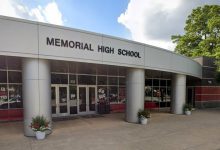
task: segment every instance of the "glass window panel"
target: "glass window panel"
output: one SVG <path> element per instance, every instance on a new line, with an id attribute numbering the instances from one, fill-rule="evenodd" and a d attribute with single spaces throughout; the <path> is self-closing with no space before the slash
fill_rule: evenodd
<path id="1" fill-rule="evenodd" d="M 95 93 L 96 95 L 95 91 L 95 87 L 89 87 L 89 111 L 95 111 L 95 102 L 96 98 Z"/>
<path id="2" fill-rule="evenodd" d="M 119 85 L 125 85 L 126 83 L 126 78 L 124 77 L 119 77 Z"/>
<path id="3" fill-rule="evenodd" d="M 107 85 L 107 76 L 99 76 L 97 77 L 98 79 L 98 85 Z"/>
<path id="4" fill-rule="evenodd" d="M 166 101 L 166 88 L 162 87 L 160 89 L 160 100 L 163 101 L 161 102 Z"/>
<path id="5" fill-rule="evenodd" d="M 77 84 L 76 79 L 76 75 L 69 75 L 69 84 Z"/>
<path id="6" fill-rule="evenodd" d="M 69 63 L 69 72 L 72 73 L 77 73 L 77 63 Z"/>
<path id="7" fill-rule="evenodd" d="M 109 96 L 108 99 L 109 97 L 109 102 L 112 103 L 117 103 L 118 101 L 118 87 L 116 86 L 109 86 L 108 89 Z"/>
<path id="8" fill-rule="evenodd" d="M 21 70 L 21 59 L 20 58 L 12 57 L 7 57 L 7 62 L 9 71 L 10 70 Z"/>
<path id="9" fill-rule="evenodd" d="M 21 72 L 9 71 L 8 74 L 9 83 L 22 83 L 22 73 Z"/>
<path id="10" fill-rule="evenodd" d="M 8 109 L 8 100 L 7 85 L 5 84 L 6 85 L 0 84 L 0 109 Z"/>
<path id="11" fill-rule="evenodd" d="M 171 86 L 171 80 L 167 80 L 167 86 Z"/>
<path id="12" fill-rule="evenodd" d="M 118 85 L 118 78 L 116 77 L 108 77 L 108 84 L 111 85 Z"/>
<path id="13" fill-rule="evenodd" d="M 118 74 L 118 68 L 115 66 L 108 66 L 108 75 L 112 75 L 117 76 Z"/>
<path id="14" fill-rule="evenodd" d="M 62 61 L 51 61 L 51 72 L 55 72 L 68 73 L 68 62 Z"/>
<path id="15" fill-rule="evenodd" d="M 152 87 L 150 86 L 146 86 L 145 89 L 145 101 L 152 101 Z"/>
<path id="16" fill-rule="evenodd" d="M 70 98 L 69 96 L 70 101 L 77 101 L 77 87 L 75 86 L 69 86 L 69 90 Z M 75 104 L 71 105 L 72 106 L 76 106 L 76 102 Z"/>
<path id="17" fill-rule="evenodd" d="M 79 87 L 79 111 L 81 112 L 85 112 L 86 110 L 86 88 L 84 87 Z"/>
<path id="18" fill-rule="evenodd" d="M 98 86 L 97 94 L 98 98 L 98 101 L 106 101 L 107 99 L 107 86 Z"/>
<path id="19" fill-rule="evenodd" d="M 70 114 L 77 114 L 77 87 L 75 86 L 69 86 L 69 92 L 70 106 Z"/>
<path id="20" fill-rule="evenodd" d="M 55 87 L 51 87 L 51 104 L 52 114 L 56 114 L 56 88 Z"/>
<path id="21" fill-rule="evenodd" d="M 124 87 L 119 87 L 119 99 L 118 97 L 119 103 L 125 103 L 126 99 L 126 88 Z"/>
<path id="22" fill-rule="evenodd" d="M 82 75 L 78 75 L 78 84 L 85 85 L 96 85 L 96 76 Z"/>
<path id="23" fill-rule="evenodd" d="M 160 86 L 166 86 L 166 80 L 160 80 Z"/>
<path id="24" fill-rule="evenodd" d="M 6 57 L 4 56 L 0 56 L 0 69 L 6 69 Z"/>
<path id="25" fill-rule="evenodd" d="M 68 100 L 67 95 L 68 97 L 67 92 L 67 87 L 59 87 L 59 105 L 60 113 L 67 113 L 68 109 L 67 111 L 67 98 Z"/>
<path id="26" fill-rule="evenodd" d="M 159 86 L 159 79 L 153 79 L 153 86 Z"/>
<path id="27" fill-rule="evenodd" d="M 126 76 L 126 69 L 122 67 L 120 67 L 118 68 L 119 72 L 119 76 Z"/>
<path id="28" fill-rule="evenodd" d="M 7 83 L 7 72 L 5 71 L 0 71 L 0 83 Z"/>
<path id="29" fill-rule="evenodd" d="M 78 70 L 78 73 L 81 74 L 96 74 L 96 65 L 94 64 L 80 63 L 76 64 L 79 66 L 77 66 Z"/>
<path id="30" fill-rule="evenodd" d="M 8 90 L 9 92 L 9 102 L 8 100 L 9 104 L 9 107 L 12 108 L 21 108 L 23 107 L 22 98 L 22 86 L 20 85 L 10 85 Z"/>
<path id="31" fill-rule="evenodd" d="M 51 83 L 54 84 L 68 84 L 68 75 L 66 74 L 51 74 Z"/>
<path id="32" fill-rule="evenodd" d="M 167 88 L 166 99 L 166 101 L 170 102 L 171 100 L 171 88 Z"/>
<path id="33" fill-rule="evenodd" d="M 153 92 L 152 101 L 159 101 L 160 99 L 160 92 L 159 87 L 153 87 Z"/>
<path id="34" fill-rule="evenodd" d="M 100 75 L 107 75 L 108 71 L 108 69 L 106 65 L 97 65 L 97 74 Z"/>
<path id="35" fill-rule="evenodd" d="M 145 86 L 152 86 L 152 79 L 145 79 Z"/>

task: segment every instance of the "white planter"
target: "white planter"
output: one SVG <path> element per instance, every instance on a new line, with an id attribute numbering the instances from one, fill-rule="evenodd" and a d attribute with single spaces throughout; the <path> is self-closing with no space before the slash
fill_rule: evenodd
<path id="1" fill-rule="evenodd" d="M 37 140 L 41 140 L 45 139 L 45 134 L 46 136 L 45 132 L 37 131 L 36 132 L 36 136 Z"/>
<path id="2" fill-rule="evenodd" d="M 185 112 L 186 115 L 191 115 L 191 111 L 188 110 L 186 111 Z"/>
<path id="3" fill-rule="evenodd" d="M 147 118 L 140 118 L 140 122 L 142 125 L 146 125 L 148 120 Z"/>

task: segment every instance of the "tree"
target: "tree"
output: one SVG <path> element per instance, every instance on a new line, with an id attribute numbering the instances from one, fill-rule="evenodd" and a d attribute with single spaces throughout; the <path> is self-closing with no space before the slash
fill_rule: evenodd
<path id="1" fill-rule="evenodd" d="M 177 43 L 175 50 L 175 52 L 176 52 L 189 57 L 204 56 L 214 57 L 218 60 L 220 60 L 220 6 L 218 5 L 206 5 L 202 7 L 198 7 L 195 9 L 193 9 L 192 13 L 188 16 L 184 30 L 185 30 L 185 34 L 183 35 L 173 35 L 171 38 L 174 43 Z"/>

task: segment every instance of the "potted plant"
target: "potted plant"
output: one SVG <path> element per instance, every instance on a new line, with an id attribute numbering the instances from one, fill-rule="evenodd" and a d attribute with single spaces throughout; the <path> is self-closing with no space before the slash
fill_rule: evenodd
<path id="1" fill-rule="evenodd" d="M 139 110 L 138 114 L 139 122 L 142 124 L 147 124 L 148 118 L 152 117 L 151 116 L 150 112 L 146 110 Z"/>
<path id="2" fill-rule="evenodd" d="M 39 140 L 45 139 L 45 135 L 46 135 L 45 131 L 48 130 L 50 130 L 49 123 L 44 116 L 35 116 L 37 117 L 33 117 L 32 119 L 31 126 L 30 124 L 31 129 L 35 132 L 36 138 Z"/>
<path id="3" fill-rule="evenodd" d="M 191 115 L 192 107 L 192 105 L 190 104 L 185 104 L 184 107 L 184 111 L 186 115 Z"/>

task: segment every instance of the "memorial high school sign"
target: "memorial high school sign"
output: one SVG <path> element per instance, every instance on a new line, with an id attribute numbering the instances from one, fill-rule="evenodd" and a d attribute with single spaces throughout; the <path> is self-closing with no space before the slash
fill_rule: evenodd
<path id="1" fill-rule="evenodd" d="M 66 40 L 58 38 L 51 38 L 47 37 L 46 39 L 46 43 L 48 46 L 52 46 L 63 47 L 75 49 L 82 50 L 94 51 L 94 48 L 91 43 L 81 42 L 69 40 Z M 99 52 L 104 53 L 115 54 L 115 53 L 119 55 L 133 57 L 137 58 L 141 58 L 140 53 L 136 51 L 127 50 L 119 48 L 118 50 L 117 48 L 117 52 L 115 52 L 115 48 L 108 46 L 98 45 L 95 50 L 97 50 Z"/>

